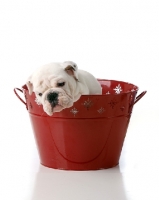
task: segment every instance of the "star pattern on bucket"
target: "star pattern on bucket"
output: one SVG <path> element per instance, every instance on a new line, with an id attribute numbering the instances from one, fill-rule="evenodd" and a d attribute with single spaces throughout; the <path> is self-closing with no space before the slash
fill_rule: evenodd
<path id="1" fill-rule="evenodd" d="M 121 109 L 120 110 L 123 112 L 125 109 L 125 107 L 123 106 L 119 108 Z"/>
<path id="2" fill-rule="evenodd" d="M 102 106 L 99 110 L 97 110 L 99 114 L 101 114 L 105 112 L 105 110 Z"/>
<path id="3" fill-rule="evenodd" d="M 117 103 L 116 101 L 112 100 L 108 103 L 110 105 L 113 110 L 114 108 Z"/>
<path id="4" fill-rule="evenodd" d="M 109 90 L 106 94 L 107 95 L 111 94 L 110 93 Z"/>
<path id="5" fill-rule="evenodd" d="M 116 90 L 115 91 L 116 94 L 120 94 L 122 90 L 121 86 L 120 85 L 119 83 L 118 86 L 117 86 L 112 90 Z"/>
<path id="6" fill-rule="evenodd" d="M 83 102 L 85 103 L 81 104 L 85 106 L 88 111 L 89 109 L 93 104 L 93 103 L 89 98 L 85 101 Z"/>
<path id="7" fill-rule="evenodd" d="M 70 112 L 74 114 L 74 118 L 75 116 L 79 111 L 74 107 L 73 110 L 72 108 Z"/>
<path id="8" fill-rule="evenodd" d="M 129 105 L 132 105 L 133 101 L 133 95 L 131 94 L 129 98 Z"/>

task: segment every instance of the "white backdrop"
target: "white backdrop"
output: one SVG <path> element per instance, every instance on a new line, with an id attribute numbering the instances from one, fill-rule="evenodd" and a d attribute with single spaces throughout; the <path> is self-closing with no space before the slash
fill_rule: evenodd
<path id="1" fill-rule="evenodd" d="M 79 68 L 84 69 L 92 73 L 98 78 L 120 80 L 133 83 L 139 86 L 141 92 L 146 89 L 148 92 L 142 100 L 135 106 L 133 119 L 131 127 L 134 125 L 135 129 L 140 131 L 147 130 L 151 134 L 156 130 L 158 130 L 159 108 L 158 104 L 159 100 L 158 88 L 159 84 L 159 74 L 158 70 L 159 66 L 159 0 L 135 0 L 131 1 L 127 0 L 61 0 L 13 0 L 0 0 L 0 93 L 0 114 L 1 118 L 0 129 L 0 144 L 2 149 L 0 154 L 3 165 L 1 165 L 1 173 L 6 177 L 6 182 L 3 181 L 4 190 L 2 192 L 6 191 L 5 195 L 10 195 L 7 191 L 10 176 L 13 175 L 13 170 L 22 170 L 24 166 L 28 166 L 29 169 L 34 171 L 31 166 L 39 162 L 35 149 L 34 140 L 27 113 L 24 106 L 15 96 L 13 92 L 13 87 L 21 87 L 34 69 L 41 65 L 51 62 L 57 61 L 61 62 L 69 60 L 76 62 Z M 26 156 L 33 156 L 29 164 L 20 153 L 21 152 Z M 15 185 L 14 180 L 19 178 L 16 176 L 12 179 L 10 184 Z M 20 165 L 16 164 L 20 158 Z M 22 187 L 19 181 L 19 187 Z M 31 143 L 31 147 L 27 145 Z M 36 155 L 32 155 L 34 151 Z M 5 172 L 9 175 L 5 176 Z"/>

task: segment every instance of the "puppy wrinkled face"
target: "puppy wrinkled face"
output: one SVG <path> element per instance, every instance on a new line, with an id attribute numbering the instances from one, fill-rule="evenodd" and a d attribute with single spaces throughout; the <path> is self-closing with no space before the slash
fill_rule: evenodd
<path id="1" fill-rule="evenodd" d="M 35 96 L 36 94 L 36 100 L 39 105 L 42 104 L 43 106 L 44 111 L 49 115 L 51 116 L 54 112 L 59 112 L 65 108 L 71 107 L 73 104 L 73 100 L 72 100 L 70 91 L 67 89 L 68 84 L 66 80 L 62 79 L 52 79 L 54 80 L 46 81 L 46 80 L 40 83 L 40 85 L 36 87 Z"/>
<path id="2" fill-rule="evenodd" d="M 34 92 L 36 96 L 36 100 L 37 104 L 42 105 L 44 110 L 47 114 L 51 116 L 55 112 L 59 112 L 65 108 L 68 108 L 72 106 L 74 101 L 77 97 L 75 99 L 76 93 L 78 93 L 77 87 L 77 83 L 76 83 L 78 79 L 77 66 L 72 62 L 67 61 L 69 62 L 59 63 L 51 63 L 41 67 L 34 72 L 29 78 L 27 83 L 26 84 L 28 88 L 30 96 L 31 95 L 33 91 Z"/>
<path id="3" fill-rule="evenodd" d="M 62 63 L 51 63 L 43 66 L 37 69 L 28 79 L 26 83 L 30 96 L 34 92 L 36 96 L 36 102 L 42 105 L 44 110 L 47 114 L 51 116 L 55 112 L 59 112 L 64 109 L 73 106 L 73 103 L 77 101 L 82 95 L 93 94 L 102 94 L 102 90 L 100 85 L 93 75 L 83 70 L 78 70 L 77 64 L 71 61 L 67 61 Z"/>
<path id="4" fill-rule="evenodd" d="M 44 80 L 39 82 L 38 84 L 34 86 L 35 89 L 34 90 L 37 100 L 39 104 L 42 104 L 42 99 L 46 91 L 49 92 L 49 89 L 59 87 L 61 87 L 65 85 L 65 81 L 61 81 L 59 82 L 58 80 L 57 84 L 55 80 L 54 82 L 50 79 L 49 81 L 46 77 Z"/>

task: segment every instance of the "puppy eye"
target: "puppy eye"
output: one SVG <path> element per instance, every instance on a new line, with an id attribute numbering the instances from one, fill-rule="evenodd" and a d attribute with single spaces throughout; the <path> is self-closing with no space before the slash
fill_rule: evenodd
<path id="1" fill-rule="evenodd" d="M 42 96 L 42 93 L 37 94 L 40 96 Z"/>
<path id="2" fill-rule="evenodd" d="M 65 82 L 60 82 L 62 83 L 57 83 L 57 86 L 60 87 L 64 86 L 65 84 Z"/>

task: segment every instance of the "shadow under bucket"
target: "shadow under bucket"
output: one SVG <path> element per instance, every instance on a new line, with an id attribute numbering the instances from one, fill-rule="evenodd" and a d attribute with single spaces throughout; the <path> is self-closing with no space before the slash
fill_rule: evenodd
<path id="1" fill-rule="evenodd" d="M 132 84 L 124 82 L 111 80 L 106 80 L 98 79 L 103 89 L 102 95 L 82 95 L 80 99 L 70 108 L 64 109 L 63 111 L 55 113 L 50 117 L 44 112 L 42 106 L 37 104 L 36 101 L 35 94 L 30 95 L 25 84 L 21 89 L 15 87 L 14 91 L 18 98 L 25 104 L 30 116 L 32 126 L 39 153 L 41 164 L 48 167 L 52 168 L 70 170 L 93 170 L 110 168 L 118 165 L 119 160 L 124 140 L 134 104 L 142 98 L 146 93 L 146 91 L 142 92 L 139 96 L 136 97 L 138 91 L 138 87 Z M 18 95 L 17 91 L 23 92 L 26 102 Z"/>

